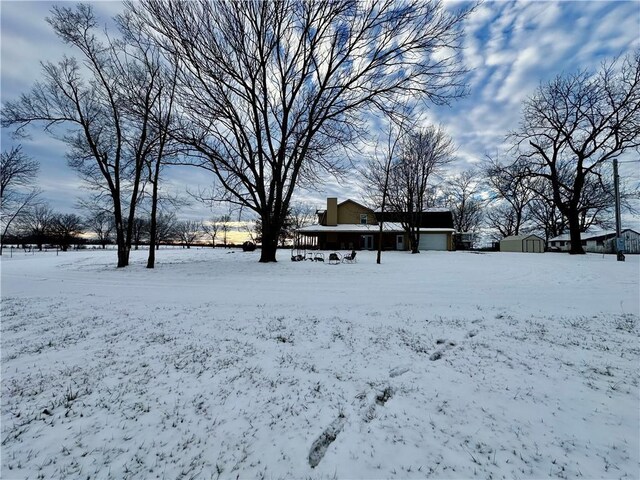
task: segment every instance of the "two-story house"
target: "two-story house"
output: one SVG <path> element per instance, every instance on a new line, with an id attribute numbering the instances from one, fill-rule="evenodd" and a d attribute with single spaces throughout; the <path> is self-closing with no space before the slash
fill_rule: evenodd
<path id="1" fill-rule="evenodd" d="M 298 229 L 298 234 L 305 238 L 302 243 L 312 244 L 323 250 L 375 250 L 378 246 L 380 213 L 349 199 L 339 203 L 336 197 L 327 198 L 326 209 L 317 211 L 318 223 Z M 420 250 L 452 250 L 454 229 L 451 211 L 444 209 L 431 209 L 423 213 L 420 229 Z M 407 234 L 402 226 L 403 214 L 395 212 L 384 212 L 382 246 L 384 250 L 406 250 L 410 247 Z"/>

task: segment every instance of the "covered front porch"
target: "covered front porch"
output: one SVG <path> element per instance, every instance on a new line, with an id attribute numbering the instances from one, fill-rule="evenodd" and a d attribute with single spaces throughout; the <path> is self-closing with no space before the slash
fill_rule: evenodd
<path id="1" fill-rule="evenodd" d="M 299 245 L 326 250 L 377 250 L 380 239 L 379 225 L 341 225 L 333 226 L 311 225 L 298 230 L 298 237 L 297 241 Z M 409 247 L 405 233 L 395 225 L 387 228 L 385 224 L 382 236 L 382 250 L 405 250 Z"/>

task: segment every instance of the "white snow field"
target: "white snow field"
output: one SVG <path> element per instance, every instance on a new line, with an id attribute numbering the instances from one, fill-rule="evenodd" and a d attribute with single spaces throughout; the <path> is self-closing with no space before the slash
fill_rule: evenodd
<path id="1" fill-rule="evenodd" d="M 160 250 L 157 270 L 146 270 L 146 251 L 132 252 L 132 266 L 116 270 L 114 251 L 92 251 L 2 255 L 2 381 L 1 478 L 23 478 L 353 478 L 639 478 L 640 258 L 630 255 L 623 264 L 613 256 L 591 255 L 441 252 L 383 253 L 383 265 L 375 265 L 375 252 L 358 252 L 356 264 L 329 265 L 318 262 L 290 262 L 286 251 L 279 252 L 278 264 L 258 264 L 259 252 L 245 253 L 220 249 Z"/>

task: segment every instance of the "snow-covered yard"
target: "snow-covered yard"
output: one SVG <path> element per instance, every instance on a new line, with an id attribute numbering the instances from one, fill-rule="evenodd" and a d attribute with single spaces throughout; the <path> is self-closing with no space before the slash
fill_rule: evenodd
<path id="1" fill-rule="evenodd" d="M 133 252 L 131 268 L 115 270 L 115 252 L 92 251 L 2 256 L 2 478 L 483 478 L 639 478 L 640 259 L 630 255 L 624 264 L 598 254 L 576 257 L 558 254 L 384 253 L 382 265 L 375 265 L 375 253 L 358 252 L 358 264 L 333 266 L 314 262 L 289 263 L 287 252 L 279 252 L 280 264 L 257 264 L 259 254 L 202 249 L 160 251 L 157 270 L 144 269 L 146 251 Z"/>

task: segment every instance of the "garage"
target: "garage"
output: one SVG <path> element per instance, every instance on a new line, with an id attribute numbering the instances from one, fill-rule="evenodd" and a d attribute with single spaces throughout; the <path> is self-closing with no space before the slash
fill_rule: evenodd
<path id="1" fill-rule="evenodd" d="M 445 233 L 421 233 L 419 243 L 419 250 L 427 250 L 448 251 L 448 235 Z"/>

